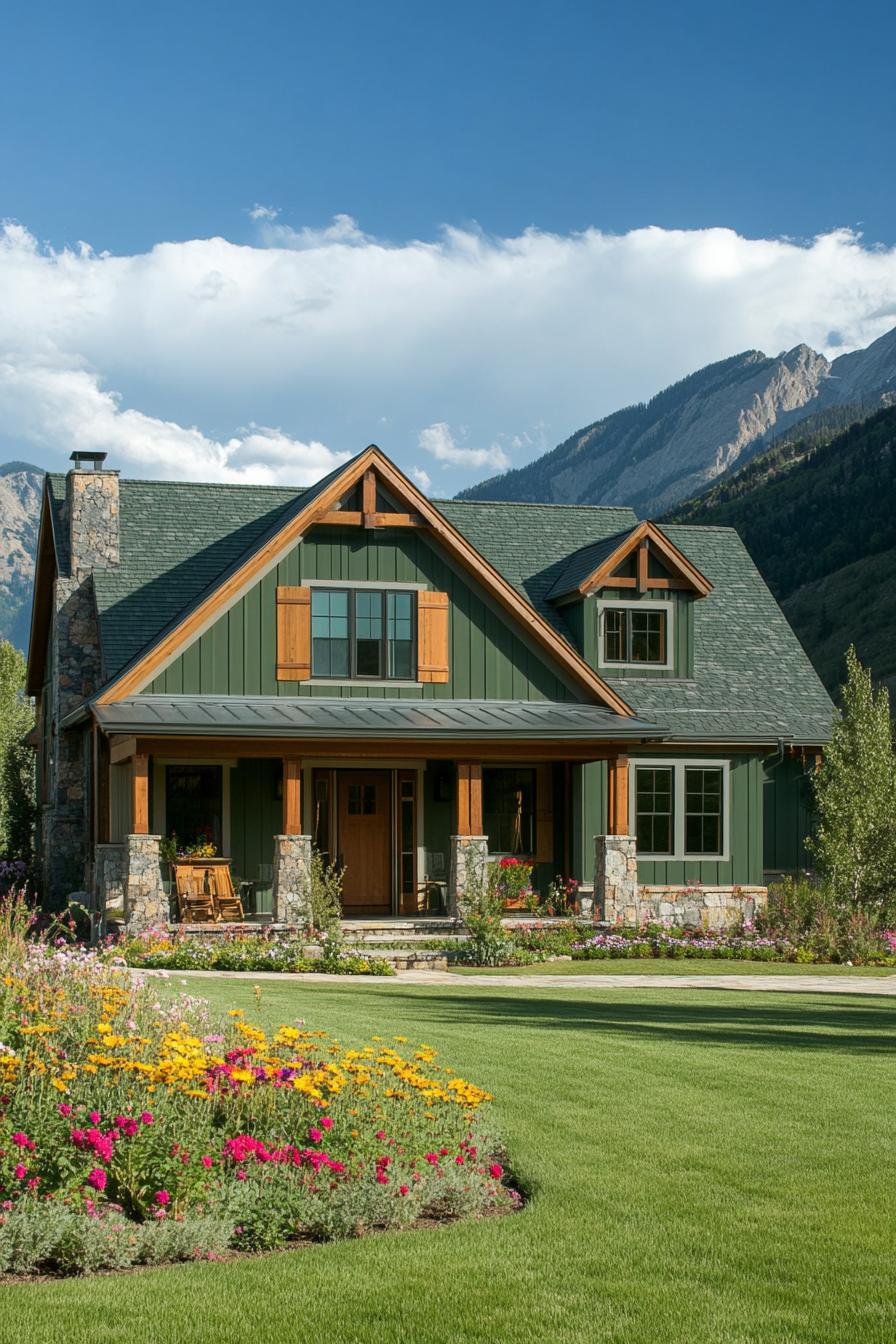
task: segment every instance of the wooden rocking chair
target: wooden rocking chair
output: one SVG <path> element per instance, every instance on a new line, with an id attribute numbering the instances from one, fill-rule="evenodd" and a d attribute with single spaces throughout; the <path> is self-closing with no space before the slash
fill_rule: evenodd
<path id="1" fill-rule="evenodd" d="M 216 917 L 212 893 L 201 890 L 197 891 L 196 875 L 191 865 L 173 865 L 179 915 L 181 922 L 188 923 L 214 922 Z"/>
<path id="2" fill-rule="evenodd" d="M 244 917 L 243 905 L 239 896 L 235 890 L 228 864 L 221 864 L 208 871 L 209 881 L 214 893 L 215 917 L 220 920 L 233 921 L 242 921 Z"/>

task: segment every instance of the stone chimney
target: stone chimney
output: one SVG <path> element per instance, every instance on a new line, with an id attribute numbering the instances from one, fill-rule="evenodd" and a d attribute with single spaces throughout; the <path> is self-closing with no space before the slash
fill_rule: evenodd
<path id="1" fill-rule="evenodd" d="M 105 453 L 74 453 L 70 455 L 74 465 L 66 477 L 66 512 L 68 517 L 71 577 L 81 581 L 97 570 L 107 569 L 118 564 L 120 553 L 119 494 L 118 472 L 104 469 Z"/>

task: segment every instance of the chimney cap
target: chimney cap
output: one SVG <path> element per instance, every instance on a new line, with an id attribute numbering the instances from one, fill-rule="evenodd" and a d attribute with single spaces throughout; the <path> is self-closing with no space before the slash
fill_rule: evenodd
<path id="1" fill-rule="evenodd" d="M 74 470 L 91 470 L 96 471 L 100 470 L 107 456 L 106 452 L 89 452 L 77 450 L 71 453 L 70 458 L 74 465 Z"/>

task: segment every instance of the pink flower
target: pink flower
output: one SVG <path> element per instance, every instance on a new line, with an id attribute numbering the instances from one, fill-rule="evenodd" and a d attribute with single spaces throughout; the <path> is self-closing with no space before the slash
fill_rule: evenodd
<path id="1" fill-rule="evenodd" d="M 489 1171 L 490 1175 L 495 1179 L 500 1179 L 503 1174 L 503 1169 L 501 1165 L 497 1163 L 490 1164 Z"/>
<path id="2" fill-rule="evenodd" d="M 376 1132 L 375 1137 L 381 1141 L 386 1139 L 386 1134 L 384 1130 L 381 1129 Z"/>
<path id="3" fill-rule="evenodd" d="M 207 1168 L 211 1168 L 213 1165 L 213 1158 L 208 1155 L 204 1155 L 201 1159 L 202 1165 Z"/>
<path id="4" fill-rule="evenodd" d="M 27 1176 L 27 1169 L 25 1165 L 21 1163 L 19 1163 L 15 1166 L 13 1174 L 17 1179 L 22 1180 Z"/>
<path id="5" fill-rule="evenodd" d="M 87 1178 L 88 1184 L 98 1191 L 102 1192 L 105 1188 L 107 1183 L 107 1172 L 102 1168 L 97 1167 L 91 1170 Z"/>
<path id="6" fill-rule="evenodd" d="M 32 1148 L 34 1146 L 25 1133 L 21 1131 L 16 1131 L 11 1136 L 12 1143 L 21 1148 Z"/>
<path id="7" fill-rule="evenodd" d="M 88 1118 L 93 1125 L 98 1125 L 101 1120 L 101 1116 L 99 1112 L 94 1110 L 89 1113 Z"/>
<path id="8" fill-rule="evenodd" d="M 153 1123 L 153 1114 L 147 1111 L 143 1111 L 141 1114 L 140 1119 L 143 1125 L 149 1125 Z"/>
<path id="9" fill-rule="evenodd" d="M 433 1152 L 425 1154 L 425 1160 L 432 1165 L 438 1165 L 439 1161 L 439 1155 Z"/>
<path id="10" fill-rule="evenodd" d="M 313 1126 L 310 1127 L 308 1132 L 309 1140 L 313 1143 L 317 1143 L 321 1142 L 323 1136 L 321 1130 Z"/>
<path id="11" fill-rule="evenodd" d="M 384 1170 L 381 1169 L 377 1171 L 376 1179 L 379 1184 L 388 1184 L 389 1180 L 388 1176 Z"/>
<path id="12" fill-rule="evenodd" d="M 409 1194 L 411 1188 L 406 1185 L 401 1185 L 399 1188 L 399 1194 L 402 1196 Z"/>
<path id="13" fill-rule="evenodd" d="M 60 1103 L 57 1109 L 60 1115 L 64 1117 L 69 1117 L 72 1112 L 72 1108 L 71 1104 L 65 1103 Z"/>
<path id="14" fill-rule="evenodd" d="M 236 1179 L 242 1181 L 246 1179 L 246 1171 L 241 1168 L 235 1172 Z"/>
<path id="15" fill-rule="evenodd" d="M 322 1128 L 327 1131 L 331 1130 L 333 1126 L 333 1121 L 331 1116 L 323 1116 L 320 1122 Z"/>
<path id="16" fill-rule="evenodd" d="M 170 1202 L 170 1195 L 168 1191 L 164 1189 L 157 1191 L 155 1198 L 157 1203 L 161 1206 L 167 1206 Z"/>
<path id="17" fill-rule="evenodd" d="M 463 1154 L 458 1154 L 455 1160 L 455 1164 L 461 1166 L 459 1165 L 464 1165 L 465 1161 Z"/>

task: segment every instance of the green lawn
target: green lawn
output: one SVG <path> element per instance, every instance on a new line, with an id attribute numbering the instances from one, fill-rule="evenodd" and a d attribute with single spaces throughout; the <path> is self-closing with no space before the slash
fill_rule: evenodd
<path id="1" fill-rule="evenodd" d="M 521 1215 L 423 1232 L 393 1234 L 263 1258 L 2 1289 L 0 1339 L 31 1344 L 173 1344 L 286 1341 L 312 1344 L 529 1344 L 533 1341 L 635 1344 L 853 1344 L 896 1339 L 893 1268 L 896 1113 L 894 1003 L 878 997 L 628 990 L 568 990 L 561 997 L 526 985 L 498 989 L 459 980 L 456 985 L 264 983 L 261 1009 L 273 1022 L 303 1016 L 313 1025 L 336 1029 L 344 1039 L 399 1032 L 429 1041 L 472 1078 L 492 1089 L 515 1167 L 534 1197 Z M 252 981 L 192 981 L 190 988 L 225 1005 L 253 1006 Z"/>
<path id="2" fill-rule="evenodd" d="M 613 958 L 604 960 L 580 960 L 547 962 L 528 966 L 490 968 L 458 966 L 448 968 L 460 975 L 496 975 L 527 976 L 544 974 L 555 975 L 673 975 L 692 976 L 715 975 L 766 975 L 857 976 L 896 977 L 896 967 L 847 966 L 823 963 L 804 965 L 790 963 L 729 960 L 718 958 L 694 959 L 656 958 L 633 959 Z"/>

